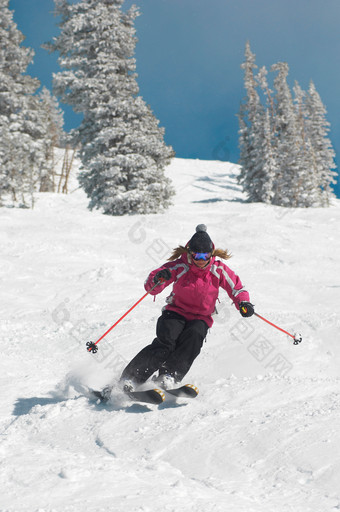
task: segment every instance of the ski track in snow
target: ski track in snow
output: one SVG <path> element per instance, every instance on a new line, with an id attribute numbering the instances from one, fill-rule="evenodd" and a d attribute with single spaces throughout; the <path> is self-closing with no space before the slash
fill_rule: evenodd
<path id="1" fill-rule="evenodd" d="M 228 163 L 175 159 L 167 171 L 178 191 L 173 205 L 165 214 L 111 217 L 87 210 L 87 199 L 80 189 L 68 195 L 39 194 L 35 210 L 0 209 L 1 264 L 0 269 L 0 328 L 2 343 L 0 460 L 0 511 L 59 512 L 63 511 L 168 512 L 324 512 L 340 510 L 340 417 L 339 360 L 340 291 L 339 272 L 340 241 L 336 233 L 340 218 L 340 201 L 327 209 L 286 209 L 259 204 L 247 204 L 236 182 L 237 166 Z M 257 312 L 289 331 L 303 334 L 303 343 L 294 347 L 291 339 L 256 318 L 242 319 L 222 290 L 220 294 L 219 314 L 203 348 L 186 379 L 201 388 L 197 400 L 168 400 L 160 406 L 129 403 L 116 386 L 112 400 L 105 407 L 88 398 L 87 386 L 97 388 L 118 379 L 124 364 L 155 336 L 155 324 L 168 292 L 164 292 L 154 301 L 148 297 L 100 343 L 97 355 L 86 353 L 85 342 L 98 339 L 144 292 L 143 284 L 148 272 L 166 260 L 172 247 L 188 242 L 197 224 L 204 222 L 217 247 L 228 248 L 234 255 L 230 263 L 249 290 Z"/>

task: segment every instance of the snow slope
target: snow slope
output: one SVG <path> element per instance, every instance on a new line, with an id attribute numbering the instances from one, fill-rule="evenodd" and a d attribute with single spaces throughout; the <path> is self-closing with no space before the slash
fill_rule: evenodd
<path id="1" fill-rule="evenodd" d="M 287 210 L 260 204 L 246 204 L 235 178 L 237 166 L 227 163 L 175 159 L 167 171 L 177 189 L 173 207 L 164 214 L 149 216 L 109 217 L 87 210 L 87 200 L 80 189 L 66 195 L 40 194 L 35 210 L 0 209 L 1 266 L 0 271 L 1 364 L 0 511 L 231 512 L 320 512 L 340 510 L 340 351 L 339 338 L 340 312 L 339 236 L 340 201 L 328 209 Z M 200 396 L 194 401 L 167 402 L 158 407 L 128 403 L 117 389 L 109 405 L 101 406 L 87 399 L 84 385 L 98 387 L 118 378 L 125 363 L 155 336 L 155 324 L 167 293 L 147 298 L 100 343 L 97 355 L 86 353 L 85 341 L 95 340 L 144 294 L 143 282 L 149 271 L 165 261 L 173 247 L 188 242 L 197 223 L 206 223 L 216 246 L 230 249 L 234 255 L 229 264 L 237 272 L 248 289 L 258 312 L 289 331 L 302 333 L 303 343 L 294 347 L 291 339 L 255 317 L 243 320 L 222 290 L 220 297 L 219 313 L 207 340 L 187 379 L 200 387 Z"/>

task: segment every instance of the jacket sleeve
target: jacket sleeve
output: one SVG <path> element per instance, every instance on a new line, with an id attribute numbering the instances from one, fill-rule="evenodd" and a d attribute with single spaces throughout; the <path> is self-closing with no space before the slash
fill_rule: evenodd
<path id="1" fill-rule="evenodd" d="M 155 275 L 161 270 L 165 269 L 169 269 L 171 273 L 171 279 L 163 283 L 158 285 L 155 289 L 150 292 L 151 295 L 156 295 L 162 292 L 164 289 L 175 281 L 178 273 L 179 273 L 179 269 L 177 265 L 178 261 L 174 261 L 172 262 L 168 262 L 156 269 L 151 272 L 145 282 L 144 287 L 148 293 L 155 284 L 154 279 Z"/>
<path id="2" fill-rule="evenodd" d="M 238 311 L 240 302 L 245 301 L 250 301 L 249 292 L 244 288 L 240 279 L 231 269 L 224 264 L 220 264 L 217 268 L 220 275 L 220 286 L 227 292 L 229 296 L 233 301 Z"/>

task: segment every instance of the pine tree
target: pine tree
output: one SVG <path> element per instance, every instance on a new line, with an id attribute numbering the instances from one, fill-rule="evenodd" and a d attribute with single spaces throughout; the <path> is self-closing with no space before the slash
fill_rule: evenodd
<path id="1" fill-rule="evenodd" d="M 0 143 L 0 196 L 10 194 L 14 203 L 26 206 L 29 199 L 32 207 L 34 203 L 34 192 L 39 186 L 40 174 L 44 164 L 44 142 L 46 127 L 41 118 L 41 110 L 39 100 L 35 93 L 40 85 L 39 81 L 27 74 L 27 67 L 32 62 L 34 53 L 31 49 L 21 46 L 25 36 L 18 30 L 13 20 L 13 12 L 8 9 L 8 0 L 0 0 L 0 122 L 2 129 L 2 137 Z"/>
<path id="2" fill-rule="evenodd" d="M 259 194 L 260 201 L 267 203 L 272 203 L 274 195 L 273 188 L 278 172 L 278 163 L 277 146 L 275 138 L 275 106 L 273 96 L 273 92 L 269 87 L 267 79 L 268 73 L 264 65 L 259 71 L 255 78 L 256 82 L 258 83 L 266 100 L 265 106 L 260 124 L 258 150 L 258 164 L 262 177 Z"/>
<path id="3" fill-rule="evenodd" d="M 259 157 L 258 149 L 261 136 L 263 116 L 263 109 L 255 86 L 257 86 L 254 75 L 254 71 L 257 67 L 255 63 L 255 54 L 252 53 L 249 42 L 247 41 L 245 51 L 245 62 L 240 66 L 244 71 L 244 82 L 247 95 L 241 106 L 239 117 L 240 128 L 239 135 L 240 159 L 241 171 L 239 177 L 239 181 L 248 195 L 249 201 L 261 201 L 261 186 L 263 179 Z"/>
<path id="4" fill-rule="evenodd" d="M 239 143 L 241 154 L 240 158 L 241 170 L 239 177 L 239 181 L 242 185 L 249 201 L 271 203 L 273 196 L 272 188 L 277 171 L 277 160 L 273 138 L 274 101 L 266 79 L 267 71 L 263 66 L 255 76 L 254 71 L 257 67 L 255 63 L 255 55 L 251 51 L 249 43 L 247 41 L 245 52 L 245 61 L 241 66 L 244 70 L 244 78 L 247 95 L 241 106 L 239 117 L 240 128 L 239 133 Z M 259 84 L 266 98 L 266 107 L 262 105 L 260 96 L 257 90 Z"/>
<path id="5" fill-rule="evenodd" d="M 246 44 L 246 61 L 242 66 L 245 71 L 245 87 L 247 91 L 247 98 L 241 105 L 239 117 L 240 128 L 239 135 L 241 170 L 239 180 L 250 201 L 260 201 L 282 206 L 294 207 L 328 206 L 333 195 L 331 185 L 335 183 L 334 160 L 335 155 L 330 141 L 328 137 L 329 125 L 325 118 L 326 111 L 312 81 L 307 95 L 295 81 L 294 89 L 294 101 L 287 80 L 289 64 L 280 62 L 272 66 L 271 70 L 278 73 L 274 79 L 274 93 L 268 86 L 266 70 L 263 66 L 255 76 L 255 55 L 251 53 L 249 43 Z M 262 94 L 258 95 L 257 86 L 259 84 Z M 260 102 L 264 97 L 265 105 Z"/>
<path id="6" fill-rule="evenodd" d="M 293 88 L 296 116 L 297 128 L 298 136 L 297 143 L 299 146 L 302 157 L 303 178 L 304 186 L 304 202 L 303 206 L 316 206 L 320 204 L 321 192 L 319 185 L 317 173 L 317 168 L 315 164 L 314 152 L 311 143 L 310 139 L 307 133 L 308 113 L 306 108 L 305 101 L 306 95 L 296 80 Z"/>
<path id="7" fill-rule="evenodd" d="M 61 33 L 49 46 L 50 50 L 60 52 L 60 66 L 66 70 L 54 75 L 54 91 L 66 103 L 70 104 L 75 111 L 83 114 L 81 125 L 74 133 L 74 143 L 79 144 L 83 169 L 79 179 L 90 200 L 89 208 L 101 208 L 106 214 L 119 215 L 136 212 L 141 213 L 155 213 L 168 206 L 174 192 L 163 171 L 173 155 L 172 149 L 164 144 L 164 133 L 150 109 L 138 94 L 136 64 L 133 56 L 136 43 L 134 21 L 138 13 L 134 7 L 125 13 L 121 9 L 124 0 L 84 0 L 72 5 L 66 0 L 55 0 L 57 14 L 61 15 Z"/>
<path id="8" fill-rule="evenodd" d="M 15 150 L 15 140 L 12 135 L 8 116 L 0 115 L 0 129 L 1 133 L 0 142 L 0 206 L 2 206 L 4 198 L 8 195 L 10 195 L 14 203 L 17 199 L 16 194 L 18 184 L 17 183 L 18 176 L 17 169 L 17 165 L 21 163 L 18 160 L 18 154 Z"/>
<path id="9" fill-rule="evenodd" d="M 10 193 L 14 202 L 18 200 L 20 195 L 25 205 L 25 192 L 27 192 L 27 182 L 32 171 L 29 155 L 26 144 L 30 145 L 23 133 L 24 112 L 27 102 L 27 96 L 33 93 L 38 86 L 38 82 L 25 73 L 33 57 L 33 52 L 29 49 L 22 47 L 21 44 L 24 38 L 22 34 L 17 28 L 13 20 L 13 12 L 8 9 L 9 0 L 0 0 L 0 112 L 2 132 L 1 142 L 0 181 L 0 196 Z"/>
<path id="10" fill-rule="evenodd" d="M 335 196 L 330 184 L 336 184 L 336 172 L 331 170 L 337 168 L 334 161 L 335 155 L 331 142 L 328 136 L 330 129 L 330 125 L 326 118 L 326 109 L 315 87 L 313 81 L 311 81 L 309 87 L 308 93 L 306 97 L 306 111 L 307 115 L 306 128 L 306 133 L 310 143 L 310 150 L 312 157 L 314 172 L 316 176 L 316 186 L 319 192 L 319 206 L 329 206 L 331 198 Z"/>
<path id="11" fill-rule="evenodd" d="M 39 107 L 42 123 L 45 129 L 44 135 L 42 140 L 44 156 L 40 172 L 40 183 L 39 190 L 42 192 L 55 192 L 55 148 L 59 147 L 64 137 L 63 125 L 64 123 L 63 113 L 56 98 L 44 86 L 38 97 L 40 102 Z"/>
<path id="12" fill-rule="evenodd" d="M 272 70 L 279 72 L 274 80 L 276 108 L 275 125 L 275 134 L 277 145 L 278 167 L 279 171 L 274 184 L 274 190 L 273 203 L 282 206 L 310 206 L 310 192 L 312 189 L 308 174 L 306 174 L 306 164 L 305 153 L 299 135 L 298 120 L 294 106 L 291 92 L 287 82 L 289 68 L 287 63 L 280 62 L 272 66 Z"/>
<path id="13" fill-rule="evenodd" d="M 270 204 L 273 202 L 274 192 L 273 193 L 274 186 L 278 173 L 278 160 L 276 147 L 273 141 L 270 109 L 266 108 L 264 116 L 262 140 L 260 141 L 259 150 L 261 166 L 261 172 L 263 176 L 262 184 L 260 193 L 261 201 Z"/>
<path id="14" fill-rule="evenodd" d="M 271 130 L 272 133 L 274 133 L 275 106 L 273 95 L 273 91 L 270 88 L 267 79 L 268 72 L 264 65 L 262 68 L 260 68 L 255 78 L 256 81 L 260 86 L 266 101 L 266 109 L 268 110 Z"/>

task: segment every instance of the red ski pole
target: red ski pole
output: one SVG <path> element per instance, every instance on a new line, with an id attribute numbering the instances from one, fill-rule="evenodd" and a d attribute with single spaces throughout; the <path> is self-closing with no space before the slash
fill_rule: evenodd
<path id="1" fill-rule="evenodd" d="M 254 312 L 254 313 L 256 316 L 277 329 L 291 337 L 294 341 L 294 345 L 296 345 L 302 342 L 302 336 L 300 335 L 294 335 L 290 333 L 278 326 L 266 319 L 260 315 Z"/>
<path id="2" fill-rule="evenodd" d="M 156 286 L 162 282 L 160 279 L 147 293 L 146 293 L 127 311 L 102 335 L 96 342 L 88 342 L 86 343 L 87 349 L 87 351 L 94 353 L 96 353 L 98 350 L 97 344 L 111 331 L 114 327 L 130 313 L 144 298 L 151 293 L 151 292 Z"/>

